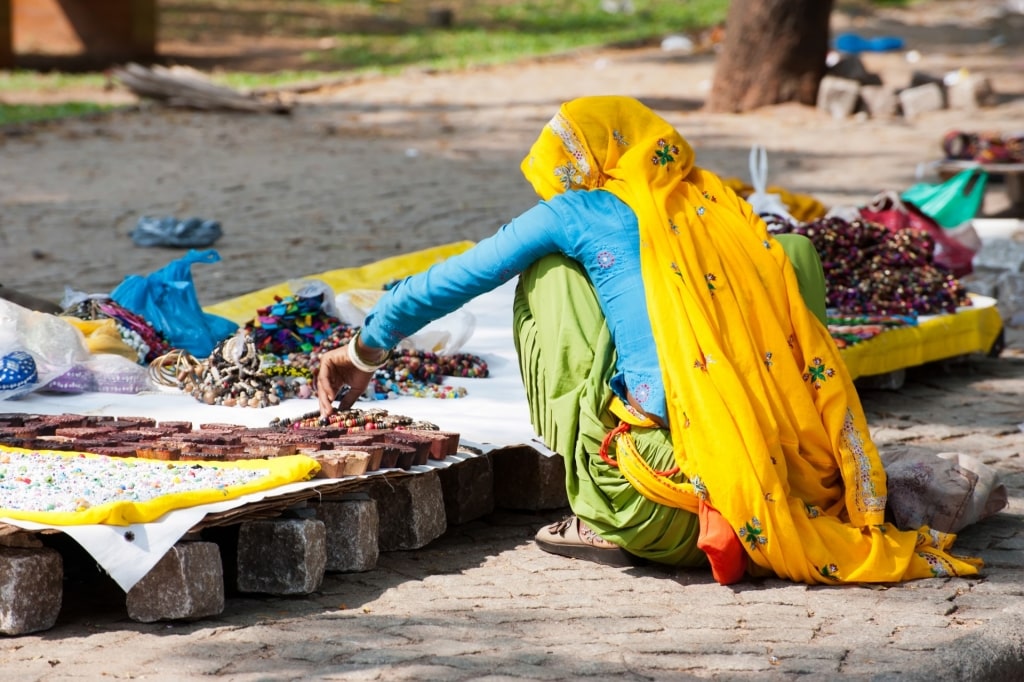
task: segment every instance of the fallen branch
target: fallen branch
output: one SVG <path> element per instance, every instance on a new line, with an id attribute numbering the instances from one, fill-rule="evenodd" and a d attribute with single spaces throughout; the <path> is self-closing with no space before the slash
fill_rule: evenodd
<path id="1" fill-rule="evenodd" d="M 140 97 L 154 99 L 171 106 L 204 110 L 228 110 L 258 113 L 290 113 L 291 105 L 282 102 L 279 98 L 263 99 L 212 83 L 196 70 L 186 67 L 166 67 L 160 66 L 146 67 L 132 62 L 121 68 L 115 68 L 112 77 Z"/>

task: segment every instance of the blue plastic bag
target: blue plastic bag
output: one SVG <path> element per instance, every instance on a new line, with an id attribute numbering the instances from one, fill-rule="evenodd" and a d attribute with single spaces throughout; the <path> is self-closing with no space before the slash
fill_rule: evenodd
<path id="1" fill-rule="evenodd" d="M 897 36 L 866 37 L 853 33 L 841 33 L 834 39 L 835 49 L 841 52 L 856 54 L 864 52 L 885 52 L 903 49 L 905 43 L 903 39 Z"/>
<path id="2" fill-rule="evenodd" d="M 222 260 L 215 250 L 196 251 L 191 249 L 187 254 L 147 276 L 129 275 L 111 292 L 111 298 L 120 305 L 150 322 L 155 329 L 163 334 L 173 348 L 183 349 L 198 358 L 207 358 L 218 343 L 233 334 L 239 326 L 232 321 L 203 311 L 197 298 L 190 268 L 195 263 L 214 263 Z"/>

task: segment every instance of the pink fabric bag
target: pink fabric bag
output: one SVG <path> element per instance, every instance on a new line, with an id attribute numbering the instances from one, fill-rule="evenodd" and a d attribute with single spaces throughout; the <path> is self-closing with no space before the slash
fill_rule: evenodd
<path id="1" fill-rule="evenodd" d="M 950 270 L 955 277 L 962 277 L 972 272 L 975 250 L 953 237 L 937 223 L 914 206 L 905 202 L 894 192 L 886 192 L 878 195 L 867 205 L 858 209 L 862 219 L 882 225 L 891 231 L 911 229 L 928 234 L 935 243 L 933 259 L 935 264 Z"/>

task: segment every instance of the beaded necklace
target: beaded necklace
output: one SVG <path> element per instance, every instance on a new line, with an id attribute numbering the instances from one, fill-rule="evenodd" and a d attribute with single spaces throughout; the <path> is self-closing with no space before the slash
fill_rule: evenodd
<path id="1" fill-rule="evenodd" d="M 157 330 L 144 318 L 128 310 L 111 299 L 91 297 L 65 309 L 62 314 L 85 320 L 95 320 L 114 319 L 121 339 L 138 354 L 140 364 L 152 361 L 170 351 L 171 347 L 164 335 Z"/>
<path id="2" fill-rule="evenodd" d="M 330 427 L 340 429 L 341 434 L 355 433 L 378 430 L 391 430 L 401 427 L 410 427 L 416 424 L 412 418 L 400 415 L 394 415 L 380 409 L 368 410 L 351 409 L 335 413 L 323 419 L 318 412 L 307 413 L 296 418 L 276 418 L 268 424 L 273 427 L 297 430 L 302 429 Z M 430 430 L 437 430 L 437 425 L 422 423 L 421 427 Z"/>

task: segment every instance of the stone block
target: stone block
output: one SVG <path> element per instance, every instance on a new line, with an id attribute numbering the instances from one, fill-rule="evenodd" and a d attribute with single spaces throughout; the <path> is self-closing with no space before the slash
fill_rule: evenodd
<path id="1" fill-rule="evenodd" d="M 859 102 L 861 85 L 858 81 L 834 76 L 824 76 L 820 82 L 817 99 L 817 109 L 828 113 L 834 118 L 845 118 L 853 114 Z"/>
<path id="2" fill-rule="evenodd" d="M 942 110 L 945 106 L 945 95 L 943 86 L 935 83 L 928 83 L 902 90 L 898 96 L 904 118 L 912 119 L 929 112 Z"/>
<path id="3" fill-rule="evenodd" d="M 362 572 L 376 568 L 379 556 L 379 519 L 377 502 L 365 494 L 354 493 L 335 500 L 327 500 L 312 505 L 317 519 L 323 522 L 326 532 L 326 571 L 345 572 Z"/>
<path id="4" fill-rule="evenodd" d="M 271 519 L 240 523 L 237 551 L 237 586 L 239 591 L 279 595 L 309 594 L 319 589 L 324 576 L 326 564 L 326 530 L 323 522 L 316 519 Z"/>
<path id="5" fill-rule="evenodd" d="M 46 630 L 54 625 L 59 614 L 62 602 L 63 568 L 62 556 L 56 550 L 48 548 L 28 548 L 0 546 L 0 634 L 17 635 Z"/>
<path id="6" fill-rule="evenodd" d="M 534 511 L 560 509 L 568 506 L 565 477 L 566 473 L 563 457 L 556 455 L 544 454 L 529 446 L 519 446 L 497 449 L 490 452 L 494 484 L 495 506 L 499 508 Z"/>
<path id="7" fill-rule="evenodd" d="M 493 471 L 490 458 L 486 456 L 466 455 L 451 455 L 457 461 L 450 466 L 438 469 L 443 494 L 446 517 L 449 526 L 462 524 L 479 518 L 492 512 L 495 508 Z"/>
<path id="8" fill-rule="evenodd" d="M 900 108 L 899 98 L 893 89 L 877 85 L 864 85 L 859 92 L 865 109 L 871 118 L 892 118 L 898 115 Z"/>
<path id="9" fill-rule="evenodd" d="M 958 74 L 956 78 L 947 86 L 946 91 L 949 109 L 965 110 L 969 111 L 996 104 L 996 96 L 990 80 L 978 74 Z"/>
<path id="10" fill-rule="evenodd" d="M 179 542 L 171 548 L 149 572 L 127 592 L 126 604 L 129 617 L 136 621 L 146 623 L 165 620 L 193 620 L 220 614 L 225 606 L 224 577 L 219 547 L 213 542 Z"/>
<path id="11" fill-rule="evenodd" d="M 409 550 L 421 548 L 442 535 L 448 529 L 441 483 L 437 471 L 431 469 L 413 475 L 394 477 L 370 477 L 366 491 L 377 503 L 379 518 L 379 547 L 381 551 Z"/>

